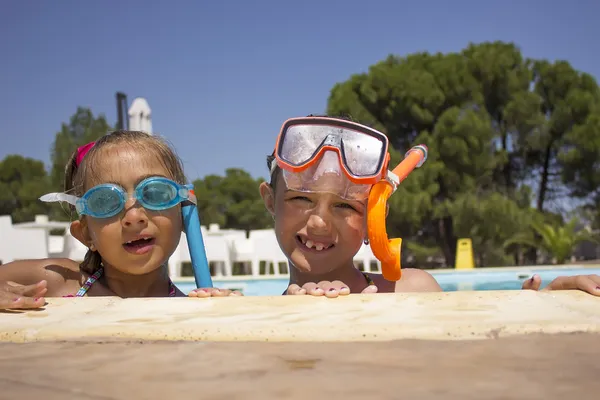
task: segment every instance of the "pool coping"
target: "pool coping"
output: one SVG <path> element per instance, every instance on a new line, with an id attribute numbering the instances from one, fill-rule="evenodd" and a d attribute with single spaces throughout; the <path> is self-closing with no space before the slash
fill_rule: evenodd
<path id="1" fill-rule="evenodd" d="M 485 273 L 494 272 L 499 273 L 503 272 L 520 271 L 558 270 L 583 269 L 600 269 L 600 264 L 563 264 L 561 265 L 545 265 L 523 266 L 499 267 L 486 267 L 470 269 L 457 269 L 453 268 L 433 269 L 425 269 L 423 270 L 433 275 L 456 274 L 467 274 L 477 272 L 481 272 Z M 282 274 L 278 275 L 261 275 L 257 276 L 249 275 L 221 276 L 212 278 L 213 282 L 244 281 L 267 280 L 275 280 L 288 279 L 290 274 Z M 179 277 L 174 279 L 174 282 L 186 283 L 195 281 L 194 277 Z"/>
<path id="2" fill-rule="evenodd" d="M 47 306 L 41 310 L 0 312 L 0 341 L 17 343 L 37 341 L 90 340 L 101 338 L 108 341 L 124 340 L 209 341 L 325 342 L 386 341 L 405 339 L 450 340 L 493 339 L 502 337 L 535 333 L 600 333 L 600 298 L 578 291 L 541 292 L 521 290 L 517 291 L 480 291 L 352 295 L 331 299 L 308 296 L 260 296 L 199 299 L 195 298 L 159 298 L 123 299 L 112 297 L 68 298 L 49 298 Z"/>

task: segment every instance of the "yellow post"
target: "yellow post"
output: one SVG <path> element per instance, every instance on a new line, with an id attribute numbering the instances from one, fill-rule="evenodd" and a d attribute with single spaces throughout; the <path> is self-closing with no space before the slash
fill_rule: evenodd
<path id="1" fill-rule="evenodd" d="M 459 239 L 458 238 L 456 252 L 455 269 L 471 269 L 475 268 L 475 265 L 471 239 L 467 238 Z"/>

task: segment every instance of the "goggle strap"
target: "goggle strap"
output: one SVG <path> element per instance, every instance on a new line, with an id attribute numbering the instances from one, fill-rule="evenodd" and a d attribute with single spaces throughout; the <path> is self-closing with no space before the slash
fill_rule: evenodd
<path id="1" fill-rule="evenodd" d="M 39 200 L 43 202 L 66 202 L 74 206 L 76 206 L 76 205 L 78 198 L 76 196 L 64 193 L 49 193 L 40 197 Z"/>
<path id="2" fill-rule="evenodd" d="M 197 205 L 197 197 L 195 195 L 194 191 L 190 190 L 188 194 L 188 199 L 186 199 L 195 205 Z"/>

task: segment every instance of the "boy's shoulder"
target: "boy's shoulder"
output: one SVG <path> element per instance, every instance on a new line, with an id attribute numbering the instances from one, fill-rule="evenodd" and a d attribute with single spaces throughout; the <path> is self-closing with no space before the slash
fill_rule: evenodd
<path id="1" fill-rule="evenodd" d="M 439 284 L 431 274 L 424 270 L 413 268 L 402 269 L 402 276 L 400 280 L 396 282 L 395 288 L 395 292 L 438 292 L 442 290 Z"/>
<path id="2" fill-rule="evenodd" d="M 378 293 L 409 292 L 430 292 L 443 291 L 433 276 L 426 271 L 414 268 L 403 268 L 401 279 L 396 282 L 386 280 L 381 274 L 369 273 L 370 278 L 371 277 L 378 288 Z"/>

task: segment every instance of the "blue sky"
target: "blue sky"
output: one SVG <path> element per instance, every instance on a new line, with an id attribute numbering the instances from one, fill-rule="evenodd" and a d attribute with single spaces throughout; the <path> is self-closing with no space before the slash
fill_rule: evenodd
<path id="1" fill-rule="evenodd" d="M 91 107 L 95 114 L 104 113 L 112 125 L 116 120 L 115 91 L 127 93 L 130 103 L 136 96 L 146 97 L 152 109 L 154 131 L 169 138 L 184 161 L 187 175 L 191 180 L 211 173 L 222 174 L 227 167 L 241 167 L 256 177 L 267 175 L 265 157 L 273 148 L 279 126 L 288 117 L 324 112 L 332 85 L 366 69 L 391 53 L 403 55 L 418 51 L 459 51 L 471 42 L 500 40 L 517 42 L 526 57 L 568 60 L 576 68 L 600 78 L 600 2 L 588 1 L 555 2 L 531 0 L 505 1 L 280 1 L 269 0 L 241 1 L 83 1 L 3 0 L 0 15 L 0 159 L 15 153 L 49 162 L 51 145 L 62 122 L 66 122 L 79 106 Z"/>

